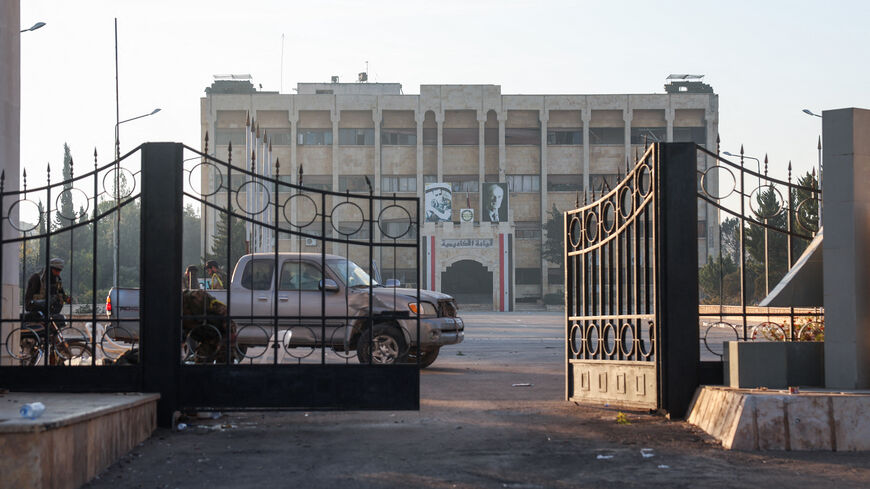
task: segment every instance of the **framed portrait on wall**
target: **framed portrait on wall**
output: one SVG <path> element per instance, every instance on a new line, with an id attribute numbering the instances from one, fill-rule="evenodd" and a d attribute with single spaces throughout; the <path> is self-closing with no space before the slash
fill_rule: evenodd
<path id="1" fill-rule="evenodd" d="M 508 219 L 508 192 L 506 183 L 494 183 L 491 182 L 483 184 L 483 193 L 484 197 L 483 204 L 483 209 L 481 213 L 481 222 L 506 222 Z"/>

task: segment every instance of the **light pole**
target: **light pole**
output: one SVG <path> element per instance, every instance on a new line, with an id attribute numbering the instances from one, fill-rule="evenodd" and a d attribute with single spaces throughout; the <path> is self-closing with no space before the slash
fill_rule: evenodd
<path id="1" fill-rule="evenodd" d="M 38 29 L 46 25 L 46 23 L 44 22 L 38 22 L 31 26 L 30 28 L 21 30 L 20 33 L 37 30 Z"/>
<path id="2" fill-rule="evenodd" d="M 740 155 L 734 154 L 724 150 L 723 154 L 729 156 L 733 157 L 737 157 L 743 159 L 743 158 L 755 160 L 757 164 L 758 183 L 759 189 L 761 185 L 760 178 L 760 160 L 757 158 L 751 156 L 745 155 L 741 153 Z"/>

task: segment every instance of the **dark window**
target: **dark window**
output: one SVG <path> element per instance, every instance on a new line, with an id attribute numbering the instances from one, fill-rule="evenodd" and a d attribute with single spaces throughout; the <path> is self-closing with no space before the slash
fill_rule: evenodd
<path id="1" fill-rule="evenodd" d="M 437 145 L 437 128 L 423 128 L 423 145 Z"/>
<path id="2" fill-rule="evenodd" d="M 590 174 L 590 189 L 595 192 L 600 192 L 603 188 L 605 192 L 613 189 L 618 182 L 616 174 Z"/>
<path id="3" fill-rule="evenodd" d="M 650 144 L 658 142 L 666 142 L 666 127 L 631 127 L 631 144 Z"/>
<path id="4" fill-rule="evenodd" d="M 341 192 L 347 191 L 354 192 L 368 192 L 369 188 L 366 182 L 366 176 L 362 175 L 341 175 L 338 182 L 339 186 L 338 191 Z M 370 175 L 369 179 L 370 183 L 372 179 Z"/>
<path id="5" fill-rule="evenodd" d="M 390 193 L 397 192 L 401 193 L 402 192 L 412 193 L 416 192 L 416 176 L 382 176 L 381 191 Z"/>
<path id="6" fill-rule="evenodd" d="M 580 191 L 583 187 L 583 175 L 578 173 L 579 174 L 551 174 L 547 175 L 547 191 Z"/>
<path id="7" fill-rule="evenodd" d="M 297 144 L 302 145 L 332 145 L 333 143 L 332 129 L 297 129 Z"/>
<path id="8" fill-rule="evenodd" d="M 307 188 L 311 188 L 321 190 L 332 190 L 332 175 L 303 175 L 302 180 L 303 186 Z"/>
<path id="9" fill-rule="evenodd" d="M 339 145 L 374 145 L 374 128 L 343 128 L 339 130 Z"/>
<path id="10" fill-rule="evenodd" d="M 267 141 L 274 145 L 280 145 L 289 146 L 291 142 L 291 136 L 289 128 L 268 128 L 264 130 Z"/>
<path id="11" fill-rule="evenodd" d="M 517 285 L 541 285 L 541 270 L 538 268 L 515 268 L 516 276 L 516 281 Z"/>
<path id="12" fill-rule="evenodd" d="M 540 192 L 540 175 L 506 175 L 509 191 L 514 192 Z"/>
<path id="13" fill-rule="evenodd" d="M 599 127 L 597 128 L 589 128 L 589 134 L 590 144 L 624 144 L 624 139 L 625 133 L 624 128 L 607 128 Z"/>
<path id="14" fill-rule="evenodd" d="M 497 146 L 499 143 L 499 128 L 485 128 L 484 133 L 484 141 L 485 145 L 493 146 Z"/>
<path id="15" fill-rule="evenodd" d="M 426 184 L 435 183 L 437 183 L 437 176 L 435 175 L 425 175 L 424 174 L 423 179 L 424 189 Z"/>
<path id="16" fill-rule="evenodd" d="M 547 145 L 579 145 L 583 144 L 582 139 L 582 129 L 556 128 L 558 129 L 548 129 L 547 134 Z"/>
<path id="17" fill-rule="evenodd" d="M 309 263 L 297 262 L 285 262 L 282 268 L 281 276 L 279 284 L 279 290 L 292 291 L 315 291 L 319 290 L 319 285 L 322 275 L 319 267 Z"/>
<path id="18" fill-rule="evenodd" d="M 540 145 L 540 128 L 505 128 L 505 145 Z"/>
<path id="19" fill-rule="evenodd" d="M 551 285 L 563 284 L 565 279 L 564 274 L 564 270 L 561 268 L 548 268 L 548 283 Z"/>
<path id="20" fill-rule="evenodd" d="M 695 142 L 696 144 L 705 145 L 706 143 L 706 127 L 673 127 L 673 142 Z"/>
<path id="21" fill-rule="evenodd" d="M 254 259 L 247 263 L 242 276 L 242 286 L 247 289 L 252 290 L 267 290 L 271 289 L 272 278 L 275 265 L 273 260 L 263 259 Z"/>
<path id="22" fill-rule="evenodd" d="M 445 183 L 451 183 L 452 192 L 462 192 L 475 193 L 479 192 L 479 181 L 478 176 L 472 175 L 445 175 L 443 178 Z"/>
<path id="23" fill-rule="evenodd" d="M 315 94 L 333 94 L 333 90 L 331 89 L 316 89 L 315 92 Z"/>
<path id="24" fill-rule="evenodd" d="M 239 146 L 244 147 L 245 141 L 245 129 L 220 129 L 216 129 L 215 137 L 216 145 L 228 145 L 231 141 L 234 146 L 239 147 Z"/>
<path id="25" fill-rule="evenodd" d="M 412 146 L 417 144 L 417 132 L 415 128 L 393 128 L 387 129 L 385 128 L 381 130 L 381 145 L 410 145 Z"/>
<path id="26" fill-rule="evenodd" d="M 479 128 L 446 128 L 442 130 L 443 145 L 478 145 L 479 139 Z"/>

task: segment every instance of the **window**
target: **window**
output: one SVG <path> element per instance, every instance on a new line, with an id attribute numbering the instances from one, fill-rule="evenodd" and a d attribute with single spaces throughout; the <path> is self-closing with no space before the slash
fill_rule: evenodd
<path id="1" fill-rule="evenodd" d="M 437 145 L 437 128 L 423 128 L 423 145 Z"/>
<path id="2" fill-rule="evenodd" d="M 547 145 L 582 145 L 582 129 L 570 128 L 558 128 L 556 129 L 548 129 L 547 134 Z"/>
<path id="3" fill-rule="evenodd" d="M 539 128 L 505 128 L 505 145 L 540 145 L 541 140 Z"/>
<path id="4" fill-rule="evenodd" d="M 234 146 L 239 147 L 239 146 L 244 147 L 245 141 L 245 129 L 242 128 L 238 129 L 225 129 L 217 128 L 215 136 L 215 145 L 228 145 L 231 141 Z"/>
<path id="5" fill-rule="evenodd" d="M 624 144 L 624 139 L 625 133 L 624 128 L 619 127 L 613 128 L 608 128 L 598 127 L 598 128 L 589 128 L 589 138 L 591 144 Z"/>
<path id="6" fill-rule="evenodd" d="M 329 191 L 332 190 L 332 175 L 302 175 L 302 182 L 304 187 L 320 190 L 325 190 Z"/>
<path id="7" fill-rule="evenodd" d="M 547 191 L 581 191 L 583 188 L 583 175 L 578 173 L 579 174 L 549 174 L 547 177 Z"/>
<path id="8" fill-rule="evenodd" d="M 302 145 L 333 145 L 332 129 L 297 129 L 297 144 Z"/>
<path id="9" fill-rule="evenodd" d="M 516 276 L 516 285 L 541 285 L 541 270 L 538 268 L 515 268 Z"/>
<path id="10" fill-rule="evenodd" d="M 381 130 L 381 145 L 409 145 L 413 146 L 417 144 L 417 132 L 415 128 L 385 128 Z"/>
<path id="11" fill-rule="evenodd" d="M 416 193 L 416 176 L 383 176 L 381 184 L 381 192 L 385 192 L 389 193 L 396 192 L 401 192 Z"/>
<path id="12" fill-rule="evenodd" d="M 339 130 L 339 145 L 374 145 L 374 128 L 343 128 Z"/>
<path id="13" fill-rule="evenodd" d="M 443 145 L 479 145 L 479 128 L 446 128 L 442 130 Z"/>
<path id="14" fill-rule="evenodd" d="M 484 141 L 485 145 L 497 146 L 499 143 L 499 128 L 485 128 L 484 133 Z"/>
<path id="15" fill-rule="evenodd" d="M 506 175 L 506 179 L 508 184 L 508 188 L 510 192 L 540 192 L 540 175 Z"/>
<path id="16" fill-rule="evenodd" d="M 518 239 L 540 239 L 542 235 L 542 230 L 540 222 L 536 221 L 515 221 L 515 237 Z"/>
<path id="17" fill-rule="evenodd" d="M 551 285 L 555 285 L 564 283 L 565 278 L 564 274 L 566 274 L 562 268 L 555 267 L 557 268 L 548 268 L 548 283 Z"/>
<path id="18" fill-rule="evenodd" d="M 340 192 L 348 191 L 353 192 L 369 192 L 369 186 L 366 181 L 367 176 L 363 175 L 339 175 L 338 190 Z M 368 176 L 370 183 L 373 177 Z"/>
<path id="19" fill-rule="evenodd" d="M 375 233 L 380 233 L 383 240 L 394 239 L 401 240 L 416 239 L 416 226 L 410 225 L 408 219 L 404 219 L 395 221 L 381 220 L 376 224 Z"/>
<path id="20" fill-rule="evenodd" d="M 657 142 L 666 142 L 666 128 L 662 127 L 631 127 L 631 144 L 651 144 Z"/>
<path id="21" fill-rule="evenodd" d="M 475 193 L 479 192 L 479 178 L 475 175 L 444 175 L 444 183 L 450 183 L 451 185 L 452 192 L 464 192 Z"/>
<path id="22" fill-rule="evenodd" d="M 242 287 L 251 290 L 269 290 L 271 286 L 273 271 L 275 267 L 273 260 L 263 259 L 254 259 L 247 263 L 242 276 Z"/>
<path id="23" fill-rule="evenodd" d="M 290 128 L 267 128 L 263 129 L 268 141 L 275 145 L 280 145 L 289 146 L 291 141 Z"/>
<path id="24" fill-rule="evenodd" d="M 424 175 L 423 177 L 423 181 L 424 187 L 425 189 L 425 185 L 432 183 L 437 183 L 437 176 L 435 175 Z"/>
<path id="25" fill-rule="evenodd" d="M 673 142 L 695 142 L 696 144 L 705 145 L 706 143 L 706 127 L 673 127 Z"/>
<path id="26" fill-rule="evenodd" d="M 285 262 L 282 267 L 281 277 L 279 284 L 279 290 L 286 291 L 318 291 L 320 281 L 322 276 L 320 268 L 310 263 L 296 262 Z"/>
<path id="27" fill-rule="evenodd" d="M 590 190 L 596 192 L 600 192 L 602 188 L 606 191 L 612 190 L 618 182 L 616 174 L 590 174 Z"/>

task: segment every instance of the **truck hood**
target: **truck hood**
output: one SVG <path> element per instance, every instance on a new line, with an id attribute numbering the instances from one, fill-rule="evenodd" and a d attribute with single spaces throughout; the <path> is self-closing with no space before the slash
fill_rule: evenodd
<path id="1" fill-rule="evenodd" d="M 391 312 L 408 313 L 408 303 L 416 302 L 417 290 L 408 288 L 377 287 L 372 289 L 373 292 L 372 297 L 373 308 L 375 312 Z M 368 307 L 368 288 L 359 288 L 349 295 L 348 299 L 350 306 L 360 312 L 365 311 Z M 428 290 L 420 289 L 420 300 L 437 304 L 441 300 L 453 300 L 450 295 Z"/>

